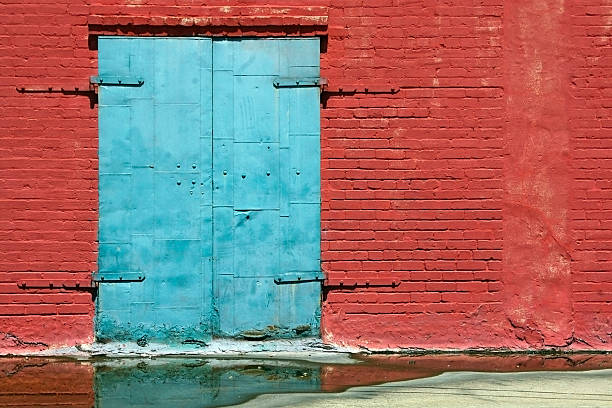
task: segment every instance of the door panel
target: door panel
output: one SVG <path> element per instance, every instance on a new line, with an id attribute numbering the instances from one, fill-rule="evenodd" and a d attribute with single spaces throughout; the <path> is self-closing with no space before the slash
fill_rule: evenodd
<path id="1" fill-rule="evenodd" d="M 204 68 L 210 69 L 212 65 L 212 56 L 210 51 L 211 43 L 210 39 L 165 38 L 167 39 L 154 39 L 155 44 L 154 59 L 155 69 L 154 73 L 155 87 L 155 101 L 160 104 L 193 104 L 197 106 L 200 102 L 201 91 L 202 87 L 200 70 Z"/>
<path id="2" fill-rule="evenodd" d="M 99 39 L 99 75 L 135 77 L 145 80 L 142 87 L 101 86 L 99 111 L 100 123 L 99 177 L 100 211 L 99 236 L 100 247 L 99 270 L 111 276 L 145 275 L 145 281 L 136 283 L 101 283 L 97 301 L 96 332 L 98 339 L 135 340 L 145 336 L 152 340 L 173 341 L 209 338 L 212 332 L 211 269 L 212 246 L 211 167 L 211 76 L 201 75 L 203 71 L 211 74 L 212 44 L 211 39 L 191 38 L 174 39 L 105 37 Z"/>
<path id="3" fill-rule="evenodd" d="M 249 331 L 259 331 L 264 332 L 273 328 L 280 328 L 279 310 L 280 304 L 278 296 L 278 289 L 274 284 L 270 285 L 270 280 L 259 277 L 239 277 L 235 276 L 233 280 L 234 290 L 234 320 L 232 326 L 228 325 L 226 329 L 232 333 L 243 333 Z"/>
<path id="4" fill-rule="evenodd" d="M 201 141 L 200 135 L 201 121 L 200 102 L 191 104 L 167 104 L 155 103 L 155 165 L 156 171 L 179 171 L 190 170 L 193 164 L 199 165 L 201 156 L 200 145 Z M 206 139 L 204 143 L 210 143 Z"/>
<path id="5" fill-rule="evenodd" d="M 97 301 L 96 334 L 99 339 L 136 340 L 144 336 L 159 341 L 205 340 L 212 335 L 235 336 L 248 332 L 278 337 L 319 334 L 320 285 L 316 282 L 277 286 L 275 278 L 300 276 L 303 280 L 320 276 L 320 179 L 319 88 L 275 88 L 272 81 L 279 76 L 319 77 L 319 39 L 262 39 L 212 40 L 204 38 L 142 38 L 104 37 L 99 39 L 99 76 L 124 76 L 145 80 L 141 87 L 101 86 L 99 112 L 100 133 L 99 164 L 100 211 L 99 234 L 99 272 L 109 277 L 146 277 L 143 283 L 102 283 Z"/>
<path id="6" fill-rule="evenodd" d="M 155 172 L 155 192 L 159 192 L 155 196 L 155 226 L 154 235 L 156 239 L 191 239 L 200 240 L 201 233 L 200 224 L 200 190 L 199 186 L 200 172 Z"/>
<path id="7" fill-rule="evenodd" d="M 317 88 L 275 88 L 272 84 L 276 77 L 296 73 L 319 77 L 319 39 L 280 40 L 223 40 L 213 42 L 214 65 L 213 70 L 213 156 L 215 180 L 213 203 L 215 213 L 214 268 L 217 272 L 215 297 L 219 316 L 219 334 L 233 336 L 246 332 L 272 336 L 319 335 L 320 284 L 316 282 L 292 285 L 275 285 L 275 277 L 299 274 L 305 278 L 320 276 L 320 212 L 319 165 L 320 161 L 319 122 L 319 96 Z M 235 214 L 229 218 L 230 210 Z"/>
<path id="8" fill-rule="evenodd" d="M 156 182 L 157 174 L 147 167 L 133 167 L 132 171 L 133 179 L 138 182 L 138 186 L 131 186 L 129 191 L 138 190 L 138 200 L 131 200 L 130 212 L 129 213 L 130 218 L 129 221 L 131 229 L 132 241 L 134 236 L 147 235 L 151 233 L 151 226 L 156 224 L 158 214 L 156 214 L 156 204 L 155 200 L 156 196 Z M 125 196 L 131 199 L 131 194 Z"/>
<path id="9" fill-rule="evenodd" d="M 155 141 L 156 137 L 155 130 L 155 121 L 156 113 L 155 104 L 153 98 L 136 98 L 130 100 L 130 116 L 125 123 L 130 123 L 129 136 L 130 146 L 126 151 L 131 154 L 131 163 L 132 169 L 142 168 L 148 170 L 155 161 Z M 136 118 L 139 120 L 131 120 L 131 118 Z"/>
<path id="10" fill-rule="evenodd" d="M 241 277 L 266 277 L 273 278 L 279 271 L 280 242 L 279 215 L 277 210 L 257 210 L 255 211 L 235 211 L 234 216 L 233 235 L 234 257 L 234 276 Z"/>
<path id="11" fill-rule="evenodd" d="M 290 153 L 289 162 L 291 165 L 289 172 L 290 177 L 289 186 L 290 191 L 289 198 L 290 202 L 319 204 L 320 200 L 320 179 L 319 160 L 320 154 L 319 139 L 319 135 L 313 135 L 291 134 L 290 139 Z"/>
<path id="12" fill-rule="evenodd" d="M 234 164 L 234 196 L 233 205 L 236 210 L 263 209 L 279 209 L 279 156 L 278 143 L 235 143 L 233 144 Z"/>
<path id="13" fill-rule="evenodd" d="M 234 194 L 233 192 L 234 186 L 234 144 L 232 139 L 219 139 L 215 138 L 214 141 L 213 161 L 215 165 L 213 171 L 213 201 L 215 207 L 233 207 Z"/>
<path id="14" fill-rule="evenodd" d="M 114 243 L 129 243 L 131 236 L 131 230 L 125 226 L 129 226 L 131 219 L 131 208 L 132 202 L 130 193 L 132 178 L 130 173 L 122 173 L 102 174 L 99 175 L 99 188 L 100 192 L 99 207 L 100 214 L 98 238 L 101 246 L 105 242 Z M 99 269 L 103 271 L 106 267 L 106 263 L 99 264 Z"/>
<path id="15" fill-rule="evenodd" d="M 168 308 L 173 308 L 178 315 L 183 314 L 192 315 L 180 309 L 195 307 L 199 309 L 195 316 L 199 316 L 202 300 L 202 288 L 194 277 L 193 270 L 201 271 L 201 244 L 199 240 L 176 239 L 154 239 L 154 245 L 155 251 L 154 255 L 155 267 L 157 272 L 155 278 L 155 285 L 158 290 L 158 297 L 164 299 L 163 304 L 159 304 L 159 309 Z"/>
<path id="16" fill-rule="evenodd" d="M 279 74 L 279 60 L 280 56 L 279 49 L 279 45 L 282 41 L 270 39 L 248 39 L 246 40 L 231 41 L 232 51 L 228 51 L 226 55 L 233 59 L 233 70 L 235 75 L 249 75 L 258 76 L 265 75 L 274 76 Z M 301 40 L 305 42 L 310 40 Z"/>
<path id="17" fill-rule="evenodd" d="M 278 142 L 278 109 L 277 92 L 271 83 L 274 76 L 246 76 L 236 75 L 234 70 L 234 129 L 235 127 L 234 140 L 237 142 Z"/>
<path id="18" fill-rule="evenodd" d="M 318 257 L 320 249 L 319 241 L 320 237 L 319 231 L 311 227 L 320 224 L 320 210 L 318 204 L 292 203 L 290 206 L 290 214 L 288 227 L 283 236 L 285 240 L 282 246 L 285 250 L 283 254 L 282 258 L 286 263 L 282 269 L 285 272 L 305 272 L 318 274 L 320 271 L 320 263 Z"/>

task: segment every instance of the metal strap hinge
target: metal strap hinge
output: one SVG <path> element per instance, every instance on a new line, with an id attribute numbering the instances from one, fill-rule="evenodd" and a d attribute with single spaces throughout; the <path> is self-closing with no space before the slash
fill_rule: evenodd
<path id="1" fill-rule="evenodd" d="M 323 88 L 327 85 L 327 81 L 325 78 L 315 77 L 278 77 L 273 80 L 273 84 L 275 88 L 285 88 L 308 87 L 319 87 Z"/>
<path id="2" fill-rule="evenodd" d="M 323 282 L 325 279 L 322 272 L 318 271 L 295 271 L 291 272 L 287 272 L 274 278 L 274 283 L 278 285 L 296 284 L 300 283 L 319 282 Z"/>
<path id="3" fill-rule="evenodd" d="M 397 280 L 381 279 L 374 278 L 372 279 L 327 279 L 324 284 L 324 288 L 330 289 L 343 290 L 351 290 L 357 288 L 376 288 L 385 287 L 396 288 L 401 284 L 401 280 Z"/>
<path id="4" fill-rule="evenodd" d="M 21 290 L 35 290 L 39 289 L 60 290 L 87 291 L 92 291 L 96 289 L 96 284 L 89 279 L 26 279 L 18 282 L 17 285 Z"/>
<path id="5" fill-rule="evenodd" d="M 141 282 L 145 280 L 145 276 L 141 273 L 129 272 L 122 273 L 112 272 L 114 273 L 96 272 L 91 279 L 25 279 L 17 282 L 17 286 L 23 290 L 38 290 L 42 289 L 55 290 L 62 290 L 85 291 L 96 292 L 100 283 L 130 283 Z"/>
<path id="6" fill-rule="evenodd" d="M 146 279 L 143 273 L 133 272 L 96 272 L 93 277 L 93 281 L 97 283 L 129 283 L 142 282 Z"/>
<path id="7" fill-rule="evenodd" d="M 90 83 L 94 85 L 101 86 L 113 86 L 136 87 L 140 87 L 144 84 L 144 80 L 141 78 L 130 77 L 114 76 L 92 76 L 90 79 Z"/>
<path id="8" fill-rule="evenodd" d="M 401 280 L 378 279 L 380 278 L 366 279 L 327 279 L 320 274 L 297 273 L 274 277 L 274 283 L 278 285 L 299 284 L 305 283 L 320 282 L 323 288 L 330 290 L 336 289 L 339 290 L 349 290 L 357 288 L 364 288 L 387 287 L 396 288 L 401 284 Z"/>

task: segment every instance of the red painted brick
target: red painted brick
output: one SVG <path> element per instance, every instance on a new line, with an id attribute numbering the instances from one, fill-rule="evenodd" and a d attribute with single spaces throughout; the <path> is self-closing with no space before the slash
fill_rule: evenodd
<path id="1" fill-rule="evenodd" d="M 252 0 L 194 7 L 186 0 L 144 0 L 130 7 L 117 0 L 39 2 L 0 1 L 2 47 L 0 51 L 0 68 L 12 74 L 0 78 L 0 258 L 0 327 L 23 338 L 55 345 L 91 341 L 93 308 L 89 294 L 52 291 L 25 293 L 16 287 L 18 279 L 86 279 L 96 267 L 97 173 L 97 113 L 86 98 L 17 94 L 15 86 L 86 85 L 89 75 L 96 75 L 96 50 L 89 48 L 89 34 L 264 36 L 325 35 L 328 43 L 321 57 L 321 69 L 331 88 L 355 85 L 400 88 L 399 94 L 329 95 L 322 106 L 322 267 L 330 277 L 369 279 L 401 275 L 401 286 L 344 293 L 329 292 L 322 308 L 324 340 L 356 346 L 463 348 L 486 347 L 542 348 L 552 346 L 610 349 L 610 294 L 612 253 L 612 130 L 611 108 L 609 8 L 593 0 L 566 2 L 563 11 L 551 0 L 536 3 L 525 0 L 456 1 L 451 5 L 437 2 L 329 0 L 287 1 L 263 7 Z M 232 6 L 228 14 L 219 7 Z M 542 26 L 542 14 L 550 24 Z"/>

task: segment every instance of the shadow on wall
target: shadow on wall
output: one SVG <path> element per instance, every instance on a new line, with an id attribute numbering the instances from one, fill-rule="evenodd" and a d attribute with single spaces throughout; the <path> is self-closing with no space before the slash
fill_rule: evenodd
<path id="1" fill-rule="evenodd" d="M 177 358 L 119 359 L 100 359 L 83 361 L 31 358 L 0 358 L 0 407 L 35 407 L 69 405 L 73 407 L 113 407 L 136 406 L 159 407 L 175 406 L 190 407 L 213 407 L 239 404 L 262 394 L 341 392 L 351 387 L 428 377 L 451 371 L 474 371 L 497 372 L 588 370 L 612 368 L 612 354 L 538 356 L 520 355 L 487 356 L 483 355 L 401 355 L 355 356 L 355 364 L 328 364 L 277 360 Z"/>

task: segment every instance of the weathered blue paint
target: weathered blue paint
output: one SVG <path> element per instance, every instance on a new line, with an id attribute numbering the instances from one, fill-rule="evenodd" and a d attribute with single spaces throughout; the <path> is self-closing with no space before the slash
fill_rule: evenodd
<path id="1" fill-rule="evenodd" d="M 145 83 L 140 87 L 101 87 L 99 111 L 100 151 L 99 173 L 100 177 L 99 271 L 106 273 L 135 273 L 147 276 L 143 283 L 101 284 L 98 299 L 96 333 L 98 338 L 135 340 L 144 336 L 153 339 L 179 341 L 187 339 L 208 339 L 212 333 L 212 200 L 211 196 L 212 152 L 211 136 L 212 132 L 212 43 L 211 39 L 189 38 L 158 39 L 148 38 L 99 38 L 99 76 L 141 77 Z"/>
<path id="2" fill-rule="evenodd" d="M 273 280 L 280 276 L 292 276 L 297 272 L 306 279 L 320 274 L 320 169 L 319 88 L 276 88 L 273 84 L 275 77 L 319 77 L 319 39 L 216 40 L 213 44 L 214 65 L 213 72 L 213 141 L 214 181 L 213 204 L 215 230 L 214 243 L 215 299 L 219 317 L 219 334 L 234 336 L 246 331 L 262 332 L 271 336 L 293 336 L 299 333 L 314 335 L 319 333 L 320 286 L 317 282 L 294 285 L 276 285 Z"/>
<path id="3" fill-rule="evenodd" d="M 235 336 L 247 331 L 259 331 L 274 337 L 319 334 L 320 284 L 276 285 L 273 279 L 284 276 L 320 277 L 320 161 L 318 88 L 274 87 L 275 77 L 319 77 L 319 39 L 273 39 L 213 40 L 202 38 L 146 38 L 104 37 L 99 40 L 99 77 L 142 78 L 142 87 L 101 86 L 99 111 L 100 131 L 100 182 L 99 275 L 104 276 L 147 276 L 142 283 L 101 284 L 95 332 L 99 338 L 135 340 L 143 336 L 161 340 L 208 339 L 212 334 Z"/>

